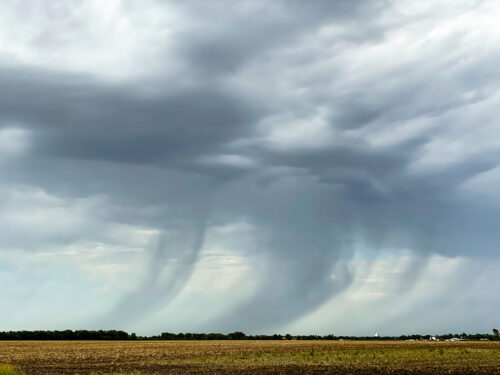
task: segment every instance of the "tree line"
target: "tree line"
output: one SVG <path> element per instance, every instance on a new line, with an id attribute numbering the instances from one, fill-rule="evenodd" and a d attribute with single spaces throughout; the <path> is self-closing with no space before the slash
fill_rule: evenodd
<path id="1" fill-rule="evenodd" d="M 134 333 L 130 334 L 124 331 L 118 330 L 67 330 L 59 331 L 55 330 L 15 331 L 6 331 L 0 332 L 0 340 L 430 340 L 432 337 L 440 340 L 453 339 L 451 338 L 470 340 L 489 340 L 496 341 L 500 340 L 499 330 L 493 328 L 493 334 L 478 333 L 472 334 L 460 333 L 462 334 L 428 335 L 379 336 L 375 337 L 369 336 L 336 336 L 332 334 L 326 335 L 293 335 L 287 334 L 283 335 L 279 334 L 267 335 L 248 335 L 239 331 L 226 334 L 218 333 L 176 333 L 164 332 L 158 335 L 148 336 L 139 336 Z"/>

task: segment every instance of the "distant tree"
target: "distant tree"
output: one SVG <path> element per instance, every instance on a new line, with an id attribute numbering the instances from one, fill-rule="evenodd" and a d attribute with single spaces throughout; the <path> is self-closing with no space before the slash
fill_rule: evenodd
<path id="1" fill-rule="evenodd" d="M 497 339 L 500 335 L 500 333 L 498 329 L 495 328 L 491 331 L 493 331 L 493 334 Z"/>
<path id="2" fill-rule="evenodd" d="M 239 331 L 235 331 L 237 332 L 229 333 L 227 336 L 232 340 L 241 340 L 245 338 L 246 337 L 245 333 Z"/>

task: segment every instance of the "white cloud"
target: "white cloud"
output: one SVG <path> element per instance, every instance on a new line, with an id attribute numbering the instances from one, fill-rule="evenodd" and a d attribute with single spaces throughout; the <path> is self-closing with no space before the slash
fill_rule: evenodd
<path id="1" fill-rule="evenodd" d="M 0 243 L 4 249 L 13 248 L 38 252 L 50 249 L 52 253 L 55 248 L 84 241 L 92 241 L 107 243 L 128 243 L 140 247 L 144 246 L 145 240 L 151 235 L 142 228 L 134 228 L 124 224 L 110 221 L 106 206 L 110 209 L 105 196 L 95 196 L 87 198 L 73 199 L 56 197 L 36 187 L 22 186 L 2 187 L 2 209 L 0 213 L 0 222 L 5 231 Z"/>
<path id="2" fill-rule="evenodd" d="M 466 193 L 472 193 L 476 195 L 483 195 L 485 194 L 492 198 L 500 199 L 500 192 L 499 188 L 500 184 L 500 167 L 496 167 L 485 172 L 479 174 L 469 179 L 462 184 L 461 189 Z"/>
<path id="3" fill-rule="evenodd" d="M 163 55 L 172 45 L 171 34 L 176 22 L 175 8 L 152 1 L 144 1 L 139 4 L 119 0 L 74 2 L 39 0 L 29 4 L 9 1 L 3 2 L 0 6 L 0 62 L 4 65 L 13 65 L 24 64 L 52 70 L 60 70 L 70 72 L 95 74 L 103 78 L 125 79 L 159 70 L 167 71 L 175 67 L 176 62 L 172 57 L 165 60 Z"/>
<path id="4" fill-rule="evenodd" d="M 226 165 L 235 167 L 240 168 L 252 168 L 256 166 L 256 162 L 250 158 L 241 155 L 233 154 L 220 154 L 222 155 L 208 156 L 201 159 L 201 163 L 209 165 Z"/>
<path id="5" fill-rule="evenodd" d="M 297 118 L 291 113 L 285 113 L 264 118 L 257 126 L 261 137 L 258 141 L 260 143 L 264 142 L 264 144 L 273 149 L 283 150 L 306 149 L 314 149 L 332 146 L 335 141 L 333 129 L 328 124 L 326 120 L 324 110 L 319 110 L 318 113 L 306 118 Z"/>
<path id="6" fill-rule="evenodd" d="M 26 152 L 29 146 L 29 131 L 23 129 L 18 127 L 5 127 L 0 129 L 0 162 L 5 159 L 14 157 L 19 156 Z"/>

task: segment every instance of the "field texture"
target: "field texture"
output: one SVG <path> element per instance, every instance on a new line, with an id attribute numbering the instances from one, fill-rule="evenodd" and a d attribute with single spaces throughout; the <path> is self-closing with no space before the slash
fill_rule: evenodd
<path id="1" fill-rule="evenodd" d="M 500 374 L 500 342 L 393 342 L 325 341 L 132 341 L 119 342 L 115 341 L 18 341 L 0 342 L 0 363 L 11 365 L 22 373 L 29 375 L 62 374 L 139 374 L 144 375 L 157 374 L 320 374 Z M 11 370 L 5 370 L 4 374 L 10 374 Z"/>

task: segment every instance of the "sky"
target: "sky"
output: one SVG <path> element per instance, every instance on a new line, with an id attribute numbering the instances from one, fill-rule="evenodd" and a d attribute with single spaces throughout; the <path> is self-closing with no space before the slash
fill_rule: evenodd
<path id="1" fill-rule="evenodd" d="M 358 335 L 463 332 L 489 332 L 498 325 L 500 273 L 500 125 L 497 118 L 500 101 L 500 4 L 495 0 L 448 0 L 226 1 L 7 1 L 0 2 L 0 302 L 0 330 L 43 329 L 121 329 L 149 335 L 164 332 L 224 332 Z"/>

